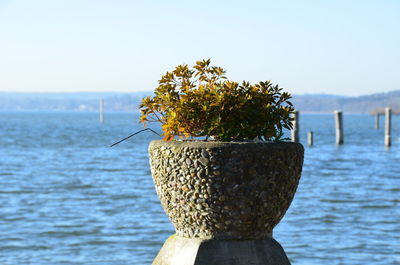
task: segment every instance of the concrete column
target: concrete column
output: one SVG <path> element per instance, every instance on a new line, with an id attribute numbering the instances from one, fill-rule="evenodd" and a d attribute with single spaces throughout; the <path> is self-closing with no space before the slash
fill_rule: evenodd
<path id="1" fill-rule="evenodd" d="M 291 132 L 291 138 L 292 142 L 299 142 L 299 111 L 295 111 L 293 117 L 294 119 L 292 123 L 293 127 L 292 131 Z"/>
<path id="2" fill-rule="evenodd" d="M 390 147 L 391 145 L 391 110 L 390 108 L 386 108 L 385 111 L 385 145 L 386 147 Z"/>
<path id="3" fill-rule="evenodd" d="M 99 119 L 100 123 L 104 123 L 104 101 L 102 98 L 99 103 Z"/>
<path id="4" fill-rule="evenodd" d="M 313 132 L 311 131 L 308 132 L 308 138 L 307 136 L 308 140 L 308 146 L 313 146 Z"/>
<path id="5" fill-rule="evenodd" d="M 222 240 L 210 239 L 188 238 L 172 235 L 165 243 L 153 262 L 152 265 L 241 265 L 290 265 L 290 262 L 283 249 L 279 243 L 272 238 L 268 238 L 261 240 Z"/>
<path id="6" fill-rule="evenodd" d="M 335 122 L 336 140 L 336 145 L 341 145 L 344 143 L 343 130 L 343 116 L 341 111 L 335 111 Z"/>
<path id="7" fill-rule="evenodd" d="M 378 111 L 375 116 L 375 128 L 378 129 L 379 129 L 380 117 L 380 115 Z"/>

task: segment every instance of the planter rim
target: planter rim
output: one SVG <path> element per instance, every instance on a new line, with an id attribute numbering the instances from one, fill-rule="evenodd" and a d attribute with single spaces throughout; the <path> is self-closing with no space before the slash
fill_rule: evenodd
<path id="1" fill-rule="evenodd" d="M 260 146 L 262 145 L 266 147 L 285 148 L 295 148 L 295 147 L 304 149 L 303 144 L 296 142 L 233 142 L 211 141 L 172 141 L 154 140 L 150 142 L 150 146 L 160 146 L 179 147 L 183 147 L 206 148 L 215 148 L 231 146 Z"/>

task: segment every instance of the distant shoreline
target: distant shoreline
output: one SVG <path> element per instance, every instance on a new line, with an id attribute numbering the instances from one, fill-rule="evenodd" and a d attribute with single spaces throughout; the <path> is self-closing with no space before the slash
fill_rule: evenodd
<path id="1" fill-rule="evenodd" d="M 142 91 L 140 92 L 125 93 L 101 92 L 88 92 L 54 93 L 45 92 L 41 93 L 5 92 L 0 92 L 0 110 L 14 110 L 19 111 L 23 110 L 32 111 L 65 111 L 88 112 L 97 112 L 99 108 L 99 103 L 100 99 L 104 99 L 106 112 L 114 111 L 121 112 L 138 112 L 138 107 L 143 97 L 153 94 L 149 91 Z M 305 114 L 329 114 L 336 110 L 341 110 L 345 113 L 360 114 L 367 114 L 386 107 L 391 107 L 395 112 L 400 110 L 400 90 L 390 92 L 374 94 L 356 97 L 352 97 L 324 94 L 316 94 L 294 95 L 291 100 L 296 109 Z"/>
<path id="2" fill-rule="evenodd" d="M 74 113 L 87 114 L 89 113 L 94 114 L 98 114 L 98 111 L 73 110 L 56 110 L 24 109 L 0 109 L 0 113 L 14 112 L 17 113 L 29 113 L 27 112 L 36 113 Z M 108 113 L 115 114 L 121 113 L 128 114 L 140 114 L 140 110 L 127 111 L 129 110 L 106 110 L 104 115 L 110 114 Z M 322 112 L 304 111 L 300 111 L 300 115 L 333 115 L 333 112 Z M 345 114 L 352 115 L 368 115 L 373 116 L 373 115 L 369 113 L 355 112 L 344 112 Z"/>

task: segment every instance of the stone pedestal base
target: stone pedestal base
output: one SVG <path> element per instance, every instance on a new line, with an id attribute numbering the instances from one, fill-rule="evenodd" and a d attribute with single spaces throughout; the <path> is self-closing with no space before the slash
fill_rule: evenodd
<path id="1" fill-rule="evenodd" d="M 191 239 L 174 235 L 169 237 L 156 257 L 152 264 L 155 265 L 291 265 L 283 249 L 277 241 L 272 238 L 268 238 L 261 240 L 226 240 L 204 239 Z"/>

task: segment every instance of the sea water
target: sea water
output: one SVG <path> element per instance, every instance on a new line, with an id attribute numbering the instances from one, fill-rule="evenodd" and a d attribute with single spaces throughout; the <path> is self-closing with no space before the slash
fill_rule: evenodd
<path id="1" fill-rule="evenodd" d="M 150 141 L 160 137 L 150 132 L 144 132 L 112 148 L 110 144 L 142 128 L 138 122 L 138 114 L 126 113 L 106 113 L 104 124 L 100 124 L 97 113 L 59 112 L 4 112 L 0 113 L 0 265 L 45 264 L 83 264 L 87 265 L 150 264 L 168 236 L 174 233 L 173 227 L 163 211 L 155 192 L 149 168 L 147 149 Z M 274 230 L 274 238 L 281 243 L 293 264 L 400 264 L 400 117 L 393 117 L 393 146 L 389 149 L 384 148 L 383 121 L 380 129 L 374 129 L 374 117 L 367 115 L 352 115 L 344 113 L 344 146 L 335 147 L 334 114 L 300 114 L 300 138 L 305 147 L 305 158 L 302 176 L 294 201 L 279 225 Z M 314 131 L 314 147 L 306 147 L 306 137 L 309 130 Z"/>

